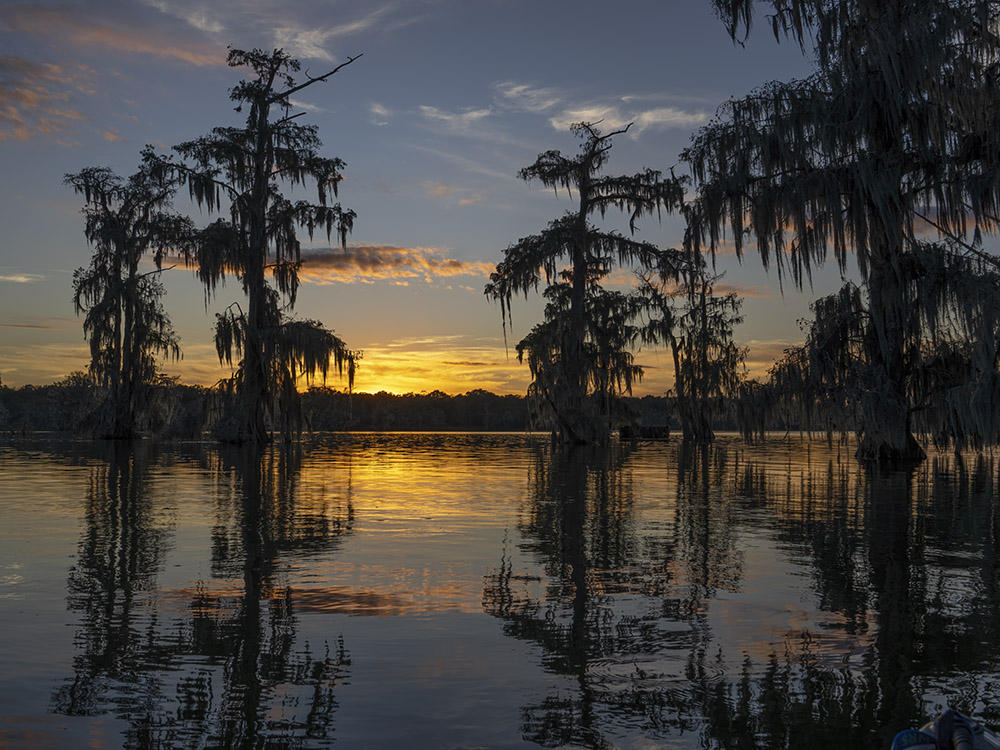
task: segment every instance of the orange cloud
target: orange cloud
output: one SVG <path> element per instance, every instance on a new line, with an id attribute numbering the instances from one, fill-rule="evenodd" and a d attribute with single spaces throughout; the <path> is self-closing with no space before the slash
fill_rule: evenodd
<path id="1" fill-rule="evenodd" d="M 84 87 L 82 82 L 87 74 L 83 69 L 69 69 L 53 64 L 41 64 L 13 56 L 0 56 L 0 140 L 26 140 L 32 137 L 70 132 L 72 122 L 85 119 L 81 113 L 67 106 L 71 96 L 70 91 Z"/>
<path id="2" fill-rule="evenodd" d="M 41 6 L 30 4 L 6 5 L 0 25 L 0 30 L 30 36 L 38 36 L 84 46 L 182 61 L 198 66 L 225 65 L 226 53 L 219 45 L 181 37 L 172 37 L 162 28 L 154 24 L 122 19 L 116 16 L 113 21 L 76 6 Z"/>
<path id="3" fill-rule="evenodd" d="M 374 283 L 382 280 L 405 284 L 407 279 L 421 279 L 429 283 L 438 278 L 461 276 L 488 277 L 495 269 L 493 262 L 467 261 L 444 257 L 441 251 L 435 248 L 406 248 L 390 246 L 355 245 L 343 250 L 333 248 L 303 253 L 300 279 L 304 282 L 324 285 L 334 283 Z"/>
<path id="4" fill-rule="evenodd" d="M 5 385 L 16 387 L 29 384 L 39 385 L 53 382 L 66 376 L 69 372 L 86 370 L 90 360 L 89 348 L 86 343 L 72 344 L 60 343 L 41 343 L 22 345 L 0 345 L 0 360 L 3 364 L 2 378 Z"/>
<path id="5" fill-rule="evenodd" d="M 485 195 L 481 192 L 475 191 L 462 187 L 446 185 L 430 181 L 424 181 L 420 183 L 424 189 L 426 194 L 435 197 L 448 198 L 457 195 L 463 195 L 457 200 L 458 205 L 469 205 L 486 201 Z"/>
<path id="6" fill-rule="evenodd" d="M 458 189 L 454 187 L 428 181 L 425 181 L 420 184 L 425 190 L 426 194 L 437 197 L 448 197 Z"/>

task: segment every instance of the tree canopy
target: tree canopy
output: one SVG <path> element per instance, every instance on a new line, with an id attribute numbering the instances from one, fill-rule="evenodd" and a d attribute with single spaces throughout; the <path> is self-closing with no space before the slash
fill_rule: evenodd
<path id="1" fill-rule="evenodd" d="M 579 154 L 569 157 L 554 149 L 540 154 L 535 162 L 518 173 L 527 182 L 536 180 L 556 191 L 576 192 L 579 204 L 538 234 L 526 236 L 508 247 L 484 291 L 488 297 L 500 303 L 505 332 L 510 319 L 511 302 L 515 296 L 537 290 L 543 279 L 547 285 L 545 318 L 517 346 L 518 356 L 528 361 L 533 379 L 529 392 L 545 422 L 558 432 L 563 442 L 594 443 L 607 438 L 612 397 L 631 390 L 631 383 L 641 375 L 629 348 L 638 336 L 638 329 L 628 323 L 634 315 L 634 299 L 602 289 L 601 282 L 616 267 L 655 263 L 660 255 L 655 245 L 635 239 L 638 219 L 680 206 L 684 195 L 680 181 L 650 168 L 626 177 L 602 175 L 614 137 L 625 133 L 629 127 L 604 134 L 592 123 L 579 123 L 570 130 L 583 141 Z M 596 214 L 603 218 L 610 209 L 627 213 L 630 235 L 593 226 L 589 220 Z"/>
<path id="2" fill-rule="evenodd" d="M 320 156 L 321 143 L 315 126 L 300 124 L 290 97 L 303 89 L 328 79 L 360 56 L 349 58 L 326 74 L 297 83 L 300 63 L 279 49 L 273 51 L 229 49 L 229 66 L 249 68 L 249 76 L 231 89 L 229 97 L 248 113 L 243 127 L 215 127 L 209 134 L 174 147 L 181 160 L 162 160 L 162 167 L 186 183 L 195 202 L 223 216 L 194 235 L 186 251 L 210 297 L 227 274 L 237 277 L 246 296 L 246 310 L 236 302 L 217 316 L 215 339 L 219 360 L 236 367 L 233 377 L 223 383 L 223 389 L 230 397 L 216 431 L 221 439 L 236 442 L 261 442 L 269 439 L 269 429 L 278 429 L 288 438 L 300 424 L 298 378 L 326 377 L 332 368 L 352 381 L 358 356 L 337 335 L 317 321 L 292 318 L 285 312 L 294 309 L 298 289 L 301 249 L 297 231 L 304 228 L 310 238 L 324 232 L 328 241 L 335 235 L 344 248 L 356 214 L 334 202 L 345 165 L 342 159 Z M 289 199 L 281 191 L 281 183 L 296 185 L 315 184 L 316 202 Z"/>
<path id="3" fill-rule="evenodd" d="M 84 197 L 85 236 L 94 249 L 90 264 L 75 270 L 73 280 L 75 311 L 84 315 L 84 331 L 91 349 L 90 376 L 106 390 L 106 400 L 96 414 L 95 432 L 101 437 L 128 438 L 138 435 L 148 398 L 148 392 L 157 375 L 158 356 L 181 357 L 178 339 L 160 300 L 165 291 L 159 277 L 164 252 L 189 230 L 189 222 L 172 211 L 171 201 L 177 189 L 176 180 L 155 171 L 147 151 L 139 171 L 125 179 L 104 167 L 90 167 L 66 176 L 64 182 Z M 140 261 L 150 254 L 157 267 L 142 271 Z"/>
<path id="4" fill-rule="evenodd" d="M 734 292 L 715 295 L 715 283 L 720 277 L 711 270 L 705 258 L 689 250 L 681 264 L 668 255 L 660 266 L 640 273 L 639 293 L 646 320 L 640 331 L 642 342 L 666 345 L 670 351 L 674 368 L 674 385 L 671 393 L 684 440 L 696 443 L 711 443 L 714 439 L 713 418 L 718 416 L 726 399 L 736 395 L 742 380 L 742 369 L 747 350 L 734 341 L 734 327 L 744 320 L 740 314 L 741 301 Z"/>
<path id="5" fill-rule="evenodd" d="M 863 360 L 852 385 L 860 435 L 859 458 L 875 462 L 923 457 L 911 433 L 915 411 L 924 408 L 916 393 L 929 344 L 939 332 L 974 327 L 992 301 L 964 295 L 959 276 L 938 273 L 942 266 L 980 272 L 973 260 L 993 263 L 982 250 L 982 234 L 996 231 L 1000 193 L 1000 146 L 995 105 L 1000 69 L 999 4 L 982 0 L 905 0 L 889 3 L 873 0 L 715 0 L 715 7 L 735 39 L 749 33 L 758 5 L 769 5 L 773 34 L 814 48 L 815 72 L 804 80 L 771 83 L 724 105 L 716 119 L 697 134 L 684 155 L 699 190 L 699 211 L 694 217 L 695 242 L 713 252 L 730 238 L 739 255 L 753 242 L 765 265 L 774 264 L 800 287 L 809 282 L 813 267 L 832 255 L 844 273 L 853 254 L 862 293 L 853 344 Z M 983 359 L 975 363 L 976 377 L 996 380 L 996 364 Z M 917 309 L 934 296 L 934 306 Z"/>

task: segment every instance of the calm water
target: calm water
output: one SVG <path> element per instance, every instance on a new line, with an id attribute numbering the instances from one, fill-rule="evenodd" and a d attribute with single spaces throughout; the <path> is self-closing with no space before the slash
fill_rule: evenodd
<path id="1" fill-rule="evenodd" d="M 935 457 L 911 472 L 866 473 L 851 459 L 852 447 L 783 439 L 755 449 L 725 438 L 709 450 L 683 454 L 675 443 L 556 453 L 532 436 L 386 434 L 325 437 L 296 448 L 250 452 L 195 445 L 17 442 L 0 445 L 0 748 L 312 748 L 606 748 L 887 748 L 893 734 L 949 704 L 1000 724 L 1000 518 L 996 510 L 1000 465 L 990 458 Z"/>

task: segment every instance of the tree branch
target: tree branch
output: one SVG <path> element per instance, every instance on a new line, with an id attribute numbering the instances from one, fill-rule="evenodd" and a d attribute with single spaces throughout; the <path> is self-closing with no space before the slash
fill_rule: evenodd
<path id="1" fill-rule="evenodd" d="M 266 104 L 271 104 L 284 98 L 317 82 L 324 81 L 342 69 L 361 57 L 363 53 L 349 58 L 329 72 L 321 76 L 315 78 L 308 75 L 308 72 L 305 74 L 308 80 L 304 83 L 273 95 L 266 100 Z"/>

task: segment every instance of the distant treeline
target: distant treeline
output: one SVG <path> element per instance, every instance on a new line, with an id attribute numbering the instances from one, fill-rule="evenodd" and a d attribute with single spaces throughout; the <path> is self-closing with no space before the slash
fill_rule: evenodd
<path id="1" fill-rule="evenodd" d="M 432 430 L 453 431 L 523 431 L 538 428 L 531 423 L 526 397 L 518 395 L 498 395 L 478 388 L 461 395 L 449 395 L 437 390 L 427 393 L 398 395 L 386 392 L 353 394 L 329 387 L 312 387 L 302 394 L 303 425 L 307 431 L 409 431 Z M 52 431 L 89 435 L 89 427 L 96 422 L 107 395 L 82 373 L 75 373 L 56 383 L 42 386 L 0 387 L 0 430 L 9 433 Z M 141 432 L 148 436 L 169 439 L 200 439 L 215 417 L 217 392 L 210 388 L 182 384 L 171 379 L 163 379 L 151 391 L 148 417 Z M 624 399 L 634 412 L 638 424 L 659 428 L 672 426 L 670 399 L 664 396 L 645 396 Z M 718 424 L 725 430 L 729 424 Z"/>

